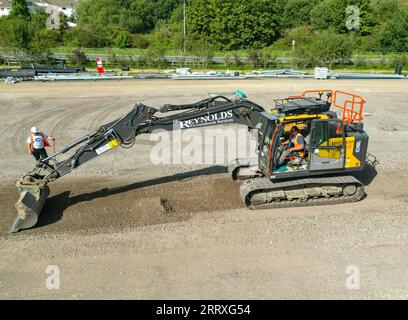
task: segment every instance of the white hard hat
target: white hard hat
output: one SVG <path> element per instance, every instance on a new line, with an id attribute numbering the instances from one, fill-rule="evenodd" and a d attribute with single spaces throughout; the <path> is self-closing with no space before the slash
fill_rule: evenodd
<path id="1" fill-rule="evenodd" d="M 34 127 L 31 128 L 31 133 L 35 133 L 39 132 L 38 128 Z"/>

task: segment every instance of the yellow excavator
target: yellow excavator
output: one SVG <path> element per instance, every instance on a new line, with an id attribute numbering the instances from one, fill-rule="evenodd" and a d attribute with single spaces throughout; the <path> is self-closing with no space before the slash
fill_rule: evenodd
<path id="1" fill-rule="evenodd" d="M 21 178 L 15 183 L 21 196 L 15 205 L 17 212 L 17 217 L 11 228 L 12 233 L 35 226 L 50 191 L 48 184 L 62 177 L 88 161 L 118 147 L 131 148 L 135 143 L 136 136 L 151 133 L 154 129 L 179 130 L 208 126 L 235 123 L 242 124 L 258 132 L 258 160 L 256 165 L 248 159 L 237 159 L 230 164 L 228 170 L 233 180 L 243 180 L 240 190 L 241 197 L 246 206 L 252 209 L 260 209 L 333 204 L 360 201 L 364 196 L 364 186 L 353 174 L 364 169 L 369 139 L 362 122 L 363 108 L 366 102 L 361 96 L 341 91 L 325 90 L 306 91 L 299 95 L 276 100 L 273 108 L 269 111 L 249 100 L 243 92 L 238 90 L 230 97 L 216 95 L 192 104 L 175 105 L 167 104 L 157 109 L 138 103 L 129 113 L 102 126 L 97 130 L 82 137 L 47 158 L 37 162 L 35 168 Z M 280 160 L 287 147 L 283 142 L 290 138 L 290 129 L 296 126 L 304 138 L 304 149 L 301 156 L 289 153 L 283 165 Z M 56 164 L 52 165 L 53 160 L 66 154 L 69 150 L 71 155 Z M 170 111 L 168 116 L 162 115 Z"/>

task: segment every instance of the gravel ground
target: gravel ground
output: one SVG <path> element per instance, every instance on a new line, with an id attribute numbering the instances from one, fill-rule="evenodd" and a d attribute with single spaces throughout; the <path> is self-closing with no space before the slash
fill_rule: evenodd
<path id="1" fill-rule="evenodd" d="M 1 149 L 4 156 L 0 158 L 0 299 L 52 299 L 73 298 L 200 299 L 341 298 L 408 298 L 408 280 L 406 272 L 408 266 L 407 169 L 408 117 L 405 111 L 408 94 L 405 81 L 327 81 L 319 83 L 309 80 L 190 81 L 142 81 L 63 83 L 22 83 L 11 86 L 0 84 Z M 138 101 L 157 107 L 164 103 L 183 103 L 198 100 L 210 92 L 230 92 L 240 88 L 254 101 L 264 106 L 272 106 L 273 99 L 321 87 L 352 91 L 364 96 L 368 101 L 365 114 L 366 129 L 370 136 L 369 152 L 377 157 L 379 163 L 375 169 L 371 168 L 361 177 L 366 185 L 367 197 L 360 203 L 311 208 L 258 211 L 254 212 L 244 208 L 238 195 L 239 183 L 230 181 L 223 165 L 154 165 L 148 157 L 154 144 L 147 135 L 139 137 L 133 150 L 115 151 L 86 164 L 69 176 L 61 179 L 51 185 L 51 193 L 37 227 L 11 236 L 6 232 L 14 215 L 13 204 L 18 196 L 12 182 L 33 167 L 33 161 L 26 153 L 25 141 L 29 128 L 34 125 L 55 137 L 59 146 L 66 144 L 106 122 L 125 113 Z M 59 291 L 46 289 L 46 268 L 50 265 L 59 266 L 61 283 Z M 346 285 L 348 266 L 356 266 L 360 273 L 360 289 L 351 291 Z"/>

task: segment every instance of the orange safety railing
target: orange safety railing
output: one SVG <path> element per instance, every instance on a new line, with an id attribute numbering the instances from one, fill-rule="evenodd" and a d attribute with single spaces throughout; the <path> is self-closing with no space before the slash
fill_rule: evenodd
<path id="1" fill-rule="evenodd" d="M 351 124 L 356 122 L 358 123 L 362 122 L 363 118 L 363 110 L 366 100 L 360 96 L 355 94 L 337 90 L 336 91 L 324 89 L 325 90 L 309 90 L 305 91 L 301 94 L 296 96 L 291 96 L 287 99 L 295 99 L 304 98 L 311 94 L 318 94 L 321 99 L 325 93 L 330 103 L 335 107 L 341 110 L 341 115 L 344 123 L 348 123 Z"/>

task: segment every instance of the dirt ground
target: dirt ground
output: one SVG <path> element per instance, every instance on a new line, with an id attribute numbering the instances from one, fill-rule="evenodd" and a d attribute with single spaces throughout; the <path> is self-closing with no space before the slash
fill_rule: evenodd
<path id="1" fill-rule="evenodd" d="M 288 80 L 269 80 L 227 81 L 177 81 L 159 80 L 56 83 L 27 82 L 14 85 L 0 84 L 0 148 L 2 154 L 0 164 L 0 299 L 83 299 L 96 298 L 173 299 L 206 299 L 341 298 L 408 298 L 408 211 L 408 151 L 404 146 L 408 144 L 407 82 L 402 80 L 340 81 Z M 240 183 L 230 181 L 225 165 L 154 165 L 149 157 L 154 142 L 147 136 L 140 136 L 132 150 L 115 150 L 84 165 L 71 174 L 51 184 L 51 192 L 37 226 L 12 236 L 8 231 L 15 214 L 14 204 L 18 197 L 13 182 L 33 167 L 34 162 L 26 153 L 26 140 L 29 128 L 34 125 L 57 139 L 57 149 L 130 110 L 136 101 L 156 107 L 164 103 L 185 103 L 199 100 L 211 92 L 224 93 L 240 89 L 247 93 L 250 99 L 266 107 L 272 106 L 274 99 L 312 89 L 331 88 L 359 93 L 367 99 L 364 119 L 370 138 L 369 152 L 380 162 L 375 168 L 370 168 L 360 177 L 366 185 L 366 198 L 360 203 L 311 208 L 252 211 L 245 209 L 238 193 Z M 48 265 L 57 265 L 60 271 L 60 289 L 52 290 L 46 288 Z M 351 290 L 346 286 L 349 266 L 356 266 L 360 274 L 359 289 Z"/>

